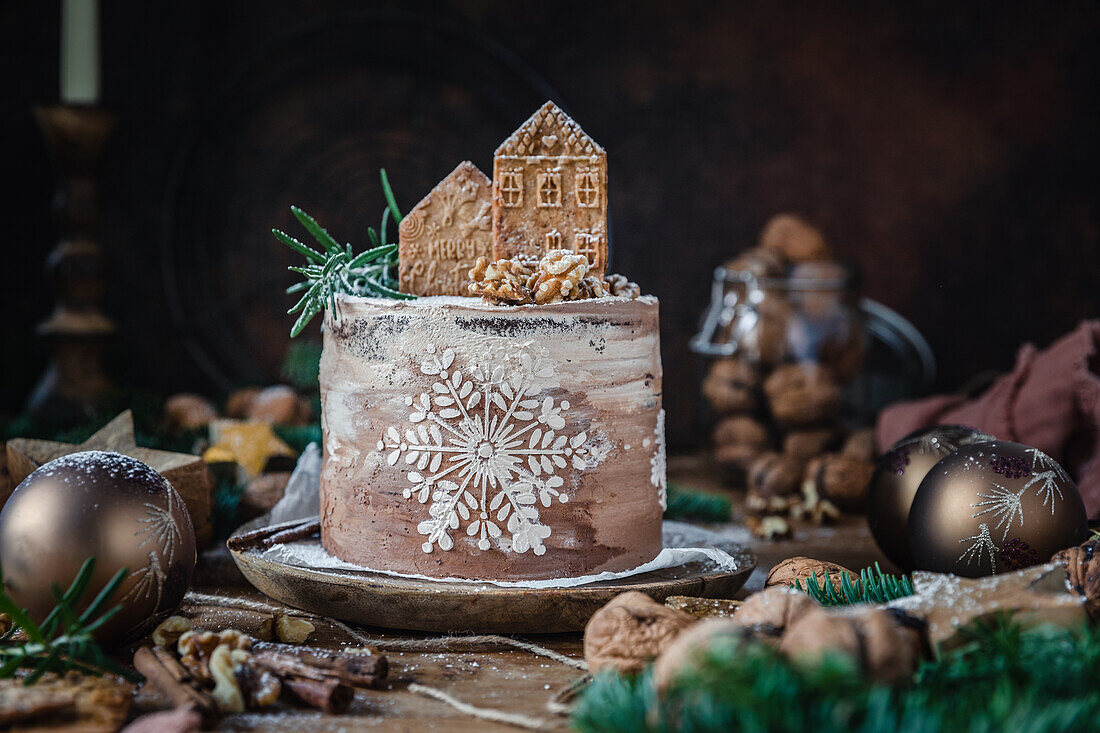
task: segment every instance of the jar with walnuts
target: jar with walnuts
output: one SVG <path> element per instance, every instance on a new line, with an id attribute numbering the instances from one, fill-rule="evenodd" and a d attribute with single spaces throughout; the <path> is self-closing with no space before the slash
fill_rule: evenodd
<path id="1" fill-rule="evenodd" d="M 692 350 L 710 357 L 700 388 L 712 423 L 713 457 L 733 487 L 750 489 L 755 496 L 798 495 L 804 480 L 804 469 L 816 456 L 841 449 L 849 431 L 841 419 L 843 389 L 862 371 L 865 352 L 865 323 L 852 270 L 839 262 L 820 230 L 799 216 L 781 213 L 765 224 L 757 246 L 743 252 L 715 270 L 711 304 L 700 332 L 692 341 Z"/>

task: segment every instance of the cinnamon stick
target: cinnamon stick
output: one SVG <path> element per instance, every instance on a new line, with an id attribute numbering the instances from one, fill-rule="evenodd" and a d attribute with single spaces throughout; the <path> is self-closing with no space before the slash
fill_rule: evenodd
<path id="1" fill-rule="evenodd" d="M 166 696 L 175 707 L 191 706 L 202 716 L 204 727 L 211 727 L 217 722 L 219 715 L 217 704 L 208 692 L 200 688 L 199 684 L 169 651 L 163 648 L 142 647 L 135 652 L 134 661 L 135 668 L 146 677 L 147 682 L 151 684 Z"/>
<path id="2" fill-rule="evenodd" d="M 276 544 L 308 538 L 320 531 L 320 521 L 307 519 L 273 531 L 272 527 L 265 527 L 253 530 L 230 539 L 227 544 L 231 550 L 243 550 L 255 548 L 264 549 Z"/>
<path id="3" fill-rule="evenodd" d="M 388 661 L 386 657 L 376 652 L 369 654 L 347 654 L 314 647 L 268 643 L 257 643 L 252 646 L 250 662 L 279 676 L 293 675 L 313 679 L 335 679 L 347 686 L 374 689 L 380 687 L 388 674 Z"/>
<path id="4" fill-rule="evenodd" d="M 283 689 L 304 704 L 317 708 L 326 713 L 342 713 L 347 710 L 354 696 L 354 690 L 350 687 L 333 678 L 319 680 L 306 677 L 288 676 L 283 679 Z"/>

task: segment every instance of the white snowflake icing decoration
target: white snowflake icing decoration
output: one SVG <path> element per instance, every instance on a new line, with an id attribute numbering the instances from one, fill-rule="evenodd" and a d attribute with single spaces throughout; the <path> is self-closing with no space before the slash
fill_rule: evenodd
<path id="1" fill-rule="evenodd" d="M 554 376 L 553 366 L 544 357 L 546 352 L 529 343 L 518 349 L 497 357 L 487 354 L 480 364 L 469 365 L 465 371 L 455 363 L 455 350 L 447 348 L 440 355 L 430 346 L 419 371 L 437 378 L 428 392 L 404 400 L 411 409 L 409 420 L 413 425 L 402 432 L 395 425 L 387 428 L 377 446 L 380 451 L 388 451 L 387 464 L 394 467 L 402 460 L 411 468 L 406 475 L 412 486 L 402 493 L 428 506 L 429 519 L 418 524 L 418 532 L 427 537 L 421 548 L 427 554 L 435 547 L 447 552 L 455 546 L 452 535 L 464 522 L 467 536 L 478 537 L 477 547 L 484 552 L 496 542 L 501 550 L 544 555 L 551 528 L 540 521 L 539 506 L 550 507 L 553 501 L 567 502 L 563 478 L 556 473 L 571 464 L 577 470 L 589 469 L 602 459 L 586 431 L 570 436 L 563 433 L 570 402 L 542 395 Z"/>
<path id="2" fill-rule="evenodd" d="M 658 489 L 659 502 L 662 510 L 667 509 L 667 467 L 665 428 L 665 412 L 662 408 L 658 413 L 654 440 L 655 448 L 654 453 L 650 460 L 651 470 L 651 484 Z"/>

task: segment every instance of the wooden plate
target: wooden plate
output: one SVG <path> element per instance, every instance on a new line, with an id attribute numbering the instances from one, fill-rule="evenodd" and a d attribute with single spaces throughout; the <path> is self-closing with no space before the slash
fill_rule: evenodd
<path id="1" fill-rule="evenodd" d="M 418 631 L 494 633 L 552 633 L 581 631 L 591 615 L 614 596 L 628 590 L 644 592 L 660 602 L 672 594 L 726 599 L 740 589 L 755 567 L 755 557 L 750 550 L 737 545 L 721 547 L 739 561 L 736 571 L 721 570 L 709 559 L 618 580 L 601 582 L 573 588 L 539 589 L 500 587 L 488 584 L 427 581 L 369 572 L 312 568 L 264 558 L 262 552 L 276 542 L 289 540 L 320 542 L 315 520 L 267 527 L 263 517 L 240 527 L 227 543 L 235 562 L 248 581 L 265 594 L 288 605 L 357 624 Z"/>

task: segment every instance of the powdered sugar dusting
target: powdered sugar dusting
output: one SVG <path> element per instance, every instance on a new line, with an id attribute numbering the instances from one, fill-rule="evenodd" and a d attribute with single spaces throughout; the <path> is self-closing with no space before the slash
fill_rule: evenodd
<path id="1" fill-rule="evenodd" d="M 29 481 L 33 478 L 61 477 L 64 483 L 69 484 L 75 482 L 96 480 L 105 477 L 118 481 L 147 481 L 152 475 L 162 482 L 166 481 L 149 466 L 127 455 L 112 451 L 93 450 L 69 454 L 50 461 L 33 472 L 25 481 Z"/>

